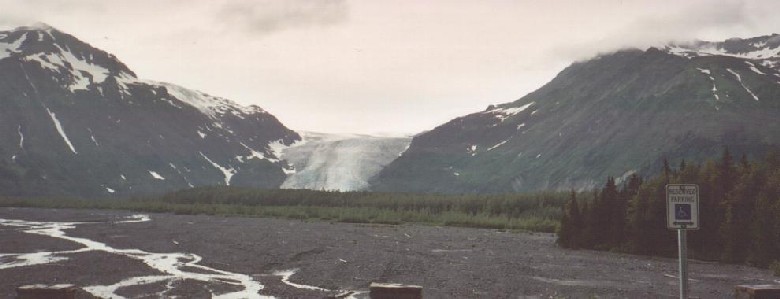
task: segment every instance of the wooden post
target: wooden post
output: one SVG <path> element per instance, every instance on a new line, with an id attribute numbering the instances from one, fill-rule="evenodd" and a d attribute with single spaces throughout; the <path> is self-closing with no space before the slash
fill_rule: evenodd
<path id="1" fill-rule="evenodd" d="M 369 295 L 371 299 L 422 299 L 422 287 L 414 285 L 406 285 L 382 283 L 371 283 Z"/>
<path id="2" fill-rule="evenodd" d="M 780 285 L 738 285 L 735 289 L 735 298 L 740 299 L 773 299 L 780 298 Z"/>

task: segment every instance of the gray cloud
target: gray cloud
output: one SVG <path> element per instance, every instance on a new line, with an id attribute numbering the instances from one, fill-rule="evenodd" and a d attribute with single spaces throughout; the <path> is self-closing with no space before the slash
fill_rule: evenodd
<path id="1" fill-rule="evenodd" d="M 240 28 L 253 33 L 265 34 L 285 29 L 335 25 L 348 20 L 349 8 L 345 0 L 287 0 L 283 1 L 271 0 L 264 0 L 260 1 L 254 0 L 233 0 L 225 3 L 219 10 L 217 16 L 221 22 L 233 28 Z"/>
<path id="2" fill-rule="evenodd" d="M 725 34 L 730 36 L 719 36 L 714 38 L 725 39 L 743 33 L 740 29 L 751 27 L 751 19 L 747 11 L 745 2 L 741 0 L 734 1 L 723 1 L 715 5 L 700 1 L 691 2 L 684 10 L 677 7 L 670 7 L 668 11 L 662 11 L 643 16 L 614 30 L 605 37 L 583 43 L 566 45 L 553 50 L 553 56 L 566 59 L 587 59 L 599 53 L 609 52 L 624 48 L 636 48 L 659 47 L 671 42 L 682 42 L 705 38 L 709 33 L 716 32 L 721 35 Z"/>

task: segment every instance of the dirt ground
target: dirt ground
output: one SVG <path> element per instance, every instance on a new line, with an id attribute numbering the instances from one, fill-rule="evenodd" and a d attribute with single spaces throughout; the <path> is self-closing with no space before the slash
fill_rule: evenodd
<path id="1" fill-rule="evenodd" d="M 135 223 L 113 223 L 119 219 L 135 213 L 115 211 L 0 208 L 0 218 L 33 221 L 90 221 L 64 232 L 69 236 L 95 240 L 115 248 L 134 249 L 157 253 L 186 252 L 200 255 L 203 259 L 200 264 L 216 269 L 249 275 L 265 286 L 260 294 L 285 298 L 323 298 L 336 292 L 296 287 L 282 281 L 277 271 L 298 270 L 288 279 L 291 283 L 331 290 L 349 290 L 366 292 L 371 281 L 421 285 L 425 298 L 660 298 L 677 296 L 677 260 L 582 250 L 567 250 L 556 247 L 554 235 L 501 232 L 494 230 L 408 225 L 393 226 L 300 221 L 258 218 L 231 218 L 191 215 L 151 214 L 151 221 Z M 48 264 L 0 269 L 0 298 L 13 298 L 17 286 L 28 284 L 48 284 L 71 283 L 80 286 L 116 283 L 127 277 L 161 274 L 140 261 L 104 252 L 91 251 L 66 255 L 67 259 Z M 689 261 L 691 295 L 700 298 L 734 298 L 734 286 L 741 284 L 780 284 L 780 279 L 766 270 L 736 265 Z M 0 254 L 78 249 L 80 245 L 67 240 L 25 233 L 14 227 L 0 226 Z M 176 290 L 166 294 L 192 298 L 207 298 L 214 287 L 201 282 L 184 279 L 171 284 Z M 121 295 L 131 298 L 152 296 L 151 289 L 165 286 L 149 286 L 123 289 Z"/>

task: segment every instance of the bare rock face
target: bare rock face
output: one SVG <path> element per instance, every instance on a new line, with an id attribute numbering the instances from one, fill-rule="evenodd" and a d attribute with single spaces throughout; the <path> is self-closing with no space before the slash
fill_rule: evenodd
<path id="1" fill-rule="evenodd" d="M 275 117 L 257 106 L 242 106 L 229 100 L 171 84 L 139 79 L 130 69 L 115 57 L 45 24 L 0 32 L 0 131 L 0 194 L 23 196 L 48 195 L 98 197 L 157 193 L 203 185 L 234 185 L 271 188 L 277 188 L 286 177 L 285 172 L 290 166 L 276 157 L 274 150 L 300 140 L 300 136 L 280 123 Z"/>

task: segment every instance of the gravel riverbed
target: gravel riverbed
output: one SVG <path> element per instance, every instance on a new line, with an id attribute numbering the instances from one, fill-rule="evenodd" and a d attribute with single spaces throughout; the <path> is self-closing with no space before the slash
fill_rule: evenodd
<path id="1" fill-rule="evenodd" d="M 260 295 L 284 298 L 321 298 L 351 291 L 354 298 L 365 298 L 370 282 L 385 282 L 420 285 L 426 298 L 672 298 L 677 296 L 677 260 L 584 250 L 567 250 L 556 247 L 553 234 L 503 232 L 495 230 L 409 225 L 393 226 L 259 218 L 247 218 L 194 215 L 148 214 L 151 221 L 121 222 L 136 213 L 119 211 L 55 209 L 0 208 L 0 219 L 45 222 L 80 222 L 71 228 L 60 229 L 66 236 L 95 242 L 110 249 L 77 251 L 85 245 L 66 239 L 27 232 L 22 227 L 0 224 L 0 298 L 14 298 L 16 286 L 30 284 L 74 284 L 81 287 L 115 285 L 129 278 L 141 278 L 142 283 L 117 289 L 115 295 L 131 298 L 177 297 L 184 298 L 207 298 L 222 294 L 239 292 L 244 288 L 232 282 L 233 277 L 249 277 L 250 282 L 261 285 Z M 700 298 L 733 298 L 735 284 L 780 284 L 780 279 L 767 270 L 737 265 L 689 261 L 691 295 Z M 150 267 L 148 254 L 187 253 L 202 259 L 191 258 L 174 270 Z M 40 264 L 13 266 L 19 253 L 58 252 L 53 261 Z M 214 275 L 201 280 L 199 274 Z"/>

